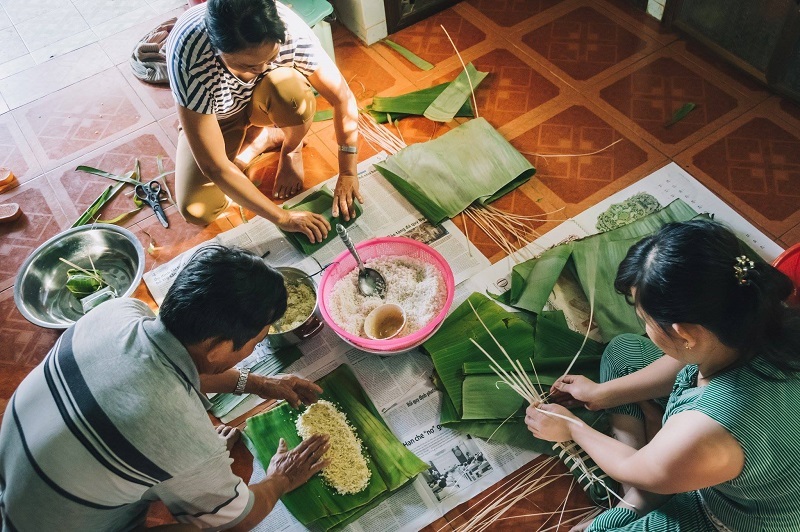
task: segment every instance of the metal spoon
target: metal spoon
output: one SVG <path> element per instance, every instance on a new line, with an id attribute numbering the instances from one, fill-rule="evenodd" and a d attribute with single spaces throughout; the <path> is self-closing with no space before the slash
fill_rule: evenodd
<path id="1" fill-rule="evenodd" d="M 357 285 L 359 291 L 363 296 L 368 297 L 375 295 L 382 298 L 385 296 L 386 288 L 386 282 L 382 275 L 377 271 L 373 269 L 365 267 L 348 235 L 345 227 L 338 223 L 336 226 L 337 233 L 357 262 L 359 270 L 358 281 Z"/>

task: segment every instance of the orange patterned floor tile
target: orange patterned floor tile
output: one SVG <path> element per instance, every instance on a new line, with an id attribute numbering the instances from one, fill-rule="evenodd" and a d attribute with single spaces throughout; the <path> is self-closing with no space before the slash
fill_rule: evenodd
<path id="1" fill-rule="evenodd" d="M 153 121 L 152 116 L 116 68 L 111 68 L 99 74 L 35 101 L 12 112 L 43 169 L 47 171 L 100 147 Z"/>
<path id="2" fill-rule="evenodd" d="M 76 220 L 96 199 L 106 188 L 117 183 L 109 179 L 76 170 L 77 164 L 89 166 L 115 174 L 124 174 L 134 169 L 137 159 L 141 167 L 141 180 L 148 181 L 159 175 L 157 158 L 161 158 L 164 171 L 174 171 L 174 147 L 159 126 L 154 123 L 119 140 L 106 145 L 74 162 L 64 165 L 48 173 L 47 178 L 56 193 L 64 211 L 71 220 Z M 136 208 L 131 194 L 133 186 L 125 186 L 101 211 L 101 220 L 109 220 L 128 212 Z M 144 208 L 121 221 L 120 225 L 127 227 L 154 214 L 152 209 Z M 174 193 L 174 174 L 169 174 L 166 179 L 168 185 Z"/>
<path id="3" fill-rule="evenodd" d="M 498 25 L 504 27 L 509 27 L 528 22 L 530 18 L 562 2 L 559 0 L 468 0 L 466 3 L 472 6 Z"/>
<path id="4" fill-rule="evenodd" d="M 649 42 L 638 36 L 592 7 L 582 6 L 522 36 L 522 42 L 576 80 L 585 81 L 617 65 L 646 48 Z"/>
<path id="5" fill-rule="evenodd" d="M 565 202 L 577 204 L 601 190 L 617 179 L 624 176 L 648 161 L 648 153 L 629 138 L 584 106 L 574 105 L 511 140 L 512 144 L 537 167 L 536 179 L 546 186 Z M 577 157 L 556 157 L 557 154 L 573 155 L 580 154 L 590 154 L 599 150 L 603 152 Z M 615 142 L 610 148 L 602 150 Z"/>
<path id="6" fill-rule="evenodd" d="M 0 289 L 5 289 L 13 285 L 18 270 L 28 256 L 40 245 L 63 230 L 68 228 L 72 221 L 64 213 L 55 192 L 44 177 L 39 177 L 7 192 L 2 195 L 2 202 L 7 203 L 13 202 L 20 205 L 23 213 L 21 217 L 14 222 L 0 224 L 0 285 Z"/>

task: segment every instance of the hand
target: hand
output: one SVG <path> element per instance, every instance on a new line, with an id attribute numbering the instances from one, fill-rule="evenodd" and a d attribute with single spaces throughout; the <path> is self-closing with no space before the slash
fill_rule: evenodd
<path id="1" fill-rule="evenodd" d="M 362 204 L 364 203 L 363 197 L 360 193 L 360 184 L 357 176 L 346 174 L 340 174 L 334 192 L 334 196 L 331 213 L 333 217 L 337 217 L 341 214 L 345 221 L 348 221 L 356 216 L 354 204 L 354 197 Z"/>
<path id="2" fill-rule="evenodd" d="M 572 437 L 570 430 L 571 423 L 564 419 L 544 413 L 545 412 L 551 412 L 581 421 L 568 410 L 562 406 L 553 404 L 539 404 L 529 406 L 526 411 L 525 422 L 530 432 L 536 437 L 547 441 L 558 442 L 571 441 Z"/>
<path id="3" fill-rule="evenodd" d="M 329 448 L 328 436 L 315 435 L 300 443 L 295 449 L 289 450 L 283 438 L 280 439 L 276 454 L 272 458 L 266 473 L 267 477 L 282 481 L 283 486 L 282 493 L 287 493 L 302 485 L 315 474 L 328 465 L 328 460 L 322 460 L 322 456 Z"/>
<path id="4" fill-rule="evenodd" d="M 317 401 L 317 397 L 323 391 L 320 387 L 312 382 L 294 375 L 282 375 L 273 377 L 263 377 L 258 384 L 258 395 L 264 398 L 273 399 L 281 399 L 285 400 L 294 408 L 298 408 L 301 403 L 308 405 Z"/>
<path id="5" fill-rule="evenodd" d="M 550 401 L 567 407 L 582 406 L 590 410 L 599 410 L 605 407 L 602 402 L 600 385 L 585 377 L 580 375 L 564 375 L 557 380 L 551 388 Z"/>
<path id="6" fill-rule="evenodd" d="M 311 243 L 323 242 L 331 228 L 329 222 L 322 216 L 318 214 L 305 211 L 286 211 L 286 215 L 283 219 L 275 224 L 283 230 L 289 232 L 299 232 L 306 235 Z"/>

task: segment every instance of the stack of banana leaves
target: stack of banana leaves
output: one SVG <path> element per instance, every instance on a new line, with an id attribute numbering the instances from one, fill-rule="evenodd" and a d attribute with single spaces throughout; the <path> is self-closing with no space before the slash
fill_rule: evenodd
<path id="1" fill-rule="evenodd" d="M 546 251 L 539 257 L 513 267 L 510 289 L 496 298 L 505 304 L 537 314 L 542 311 L 561 273 L 566 269 L 571 272 L 578 281 L 588 299 L 594 303 L 594 320 L 605 343 L 622 333 L 633 333 L 644 334 L 644 328 L 634 309 L 626 300 L 625 296 L 614 291 L 614 281 L 618 267 L 630 248 L 641 239 L 654 233 L 666 223 L 686 221 L 698 216 L 697 212 L 682 200 L 676 199 L 664 208 L 617 229 L 558 245 Z"/>
<path id="2" fill-rule="evenodd" d="M 524 425 L 524 413 L 527 405 L 521 396 L 501 382 L 490 366 L 488 358 L 471 342 L 472 338 L 508 371 L 512 368 L 498 346 L 480 323 L 478 316 L 512 358 L 521 362 L 534 386 L 546 393 L 557 378 L 563 374 L 584 341 L 584 335 L 571 330 L 561 312 L 542 312 L 537 315 L 521 312 L 509 312 L 490 298 L 478 293 L 474 293 L 450 314 L 440 329 L 423 347 L 433 360 L 439 387 L 443 394 L 441 422 L 450 428 L 499 442 L 510 443 L 539 452 L 553 453 L 552 444 L 533 438 Z M 599 378 L 599 363 L 605 345 L 589 339 L 571 372 L 583 374 L 595 380 Z M 575 413 L 591 423 L 598 423 L 598 415 L 579 408 Z"/>
<path id="3" fill-rule="evenodd" d="M 433 140 L 411 145 L 375 165 L 376 169 L 410 202 L 433 224 L 438 224 L 448 218 L 452 218 L 474 202 L 485 205 L 499 198 L 529 180 L 535 172 L 535 168 L 499 133 L 484 118 L 477 118 L 462 125 Z"/>
<path id="4" fill-rule="evenodd" d="M 324 390 L 320 397 L 334 403 L 347 417 L 362 442 L 371 474 L 369 483 L 365 490 L 355 494 L 339 495 L 316 475 L 305 484 L 282 497 L 282 501 L 290 512 L 306 527 L 325 530 L 341 528 L 367 512 L 426 469 L 428 465 L 408 450 L 387 427 L 373 404 L 364 392 L 349 366 L 342 365 L 317 382 Z M 284 403 L 274 409 L 250 418 L 244 431 L 248 445 L 266 469 L 278 446 L 279 439 L 283 438 L 291 449 L 302 441 L 296 430 L 296 421 L 300 413 Z"/>

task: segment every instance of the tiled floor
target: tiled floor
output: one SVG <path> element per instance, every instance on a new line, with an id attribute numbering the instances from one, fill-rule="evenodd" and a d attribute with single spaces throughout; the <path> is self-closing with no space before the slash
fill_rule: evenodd
<path id="1" fill-rule="evenodd" d="M 435 65 L 432 71 L 422 72 L 380 43 L 367 48 L 342 27 L 334 24 L 335 51 L 341 70 L 362 106 L 376 95 L 393 95 L 451 80 L 461 67 L 440 25 L 445 27 L 464 58 L 490 74 L 477 90 L 478 111 L 539 169 L 535 178 L 497 203 L 499 207 L 519 213 L 536 214 L 558 210 L 573 216 L 673 159 L 784 247 L 800 241 L 800 106 L 772 94 L 698 45 L 670 32 L 623 0 L 467 0 L 391 37 Z M 107 184 L 103 179 L 73 170 L 81 163 L 113 172 L 129 171 L 138 158 L 145 176 L 155 176 L 159 156 L 167 169 L 172 168 L 177 132 L 177 118 L 169 91 L 137 82 L 126 63 L 134 42 L 163 20 L 181 13 L 183 0 L 0 0 L 0 165 L 13 169 L 20 185 L 0 194 L 0 203 L 18 202 L 26 214 L 15 223 L 0 225 L 0 412 L 18 383 L 51 347 L 58 333 L 29 324 L 13 304 L 13 283 L 18 267 L 35 247 L 70 224 Z M 146 247 L 152 243 L 157 251 L 147 255 L 147 269 L 242 221 L 233 207 L 207 229 L 187 225 L 173 208 L 167 210 L 171 228 L 165 229 L 145 211 L 125 221 Z M 335 141 L 331 123 L 315 124 L 303 156 L 310 185 L 336 173 Z M 570 483 L 561 482 L 521 502 L 495 529 L 537 525 L 544 519 L 524 515 L 555 510 L 565 496 Z M 440 135 L 456 124 L 435 126 L 424 118 L 410 118 L 398 124 L 406 143 L 421 142 Z M 466 231 L 477 247 L 495 262 L 504 254 L 480 229 L 468 222 Z M 453 511 L 430 530 L 465 522 L 477 509 L 469 503 Z M 689 101 L 698 106 L 680 123 L 664 127 L 674 111 Z M 133 208 L 123 195 L 103 213 L 107 219 Z M 591 156 L 566 158 L 543 156 L 595 152 L 620 139 L 613 147 Z M 247 453 L 237 450 L 237 470 L 248 475 Z M 263 190 L 269 190 L 274 162 L 265 166 Z M 580 493 L 571 494 L 569 509 L 587 504 Z M 368 158 L 375 152 L 362 140 L 360 158 Z M 144 285 L 134 295 L 153 304 Z M 553 228 L 555 221 L 540 224 L 539 232 Z"/>

